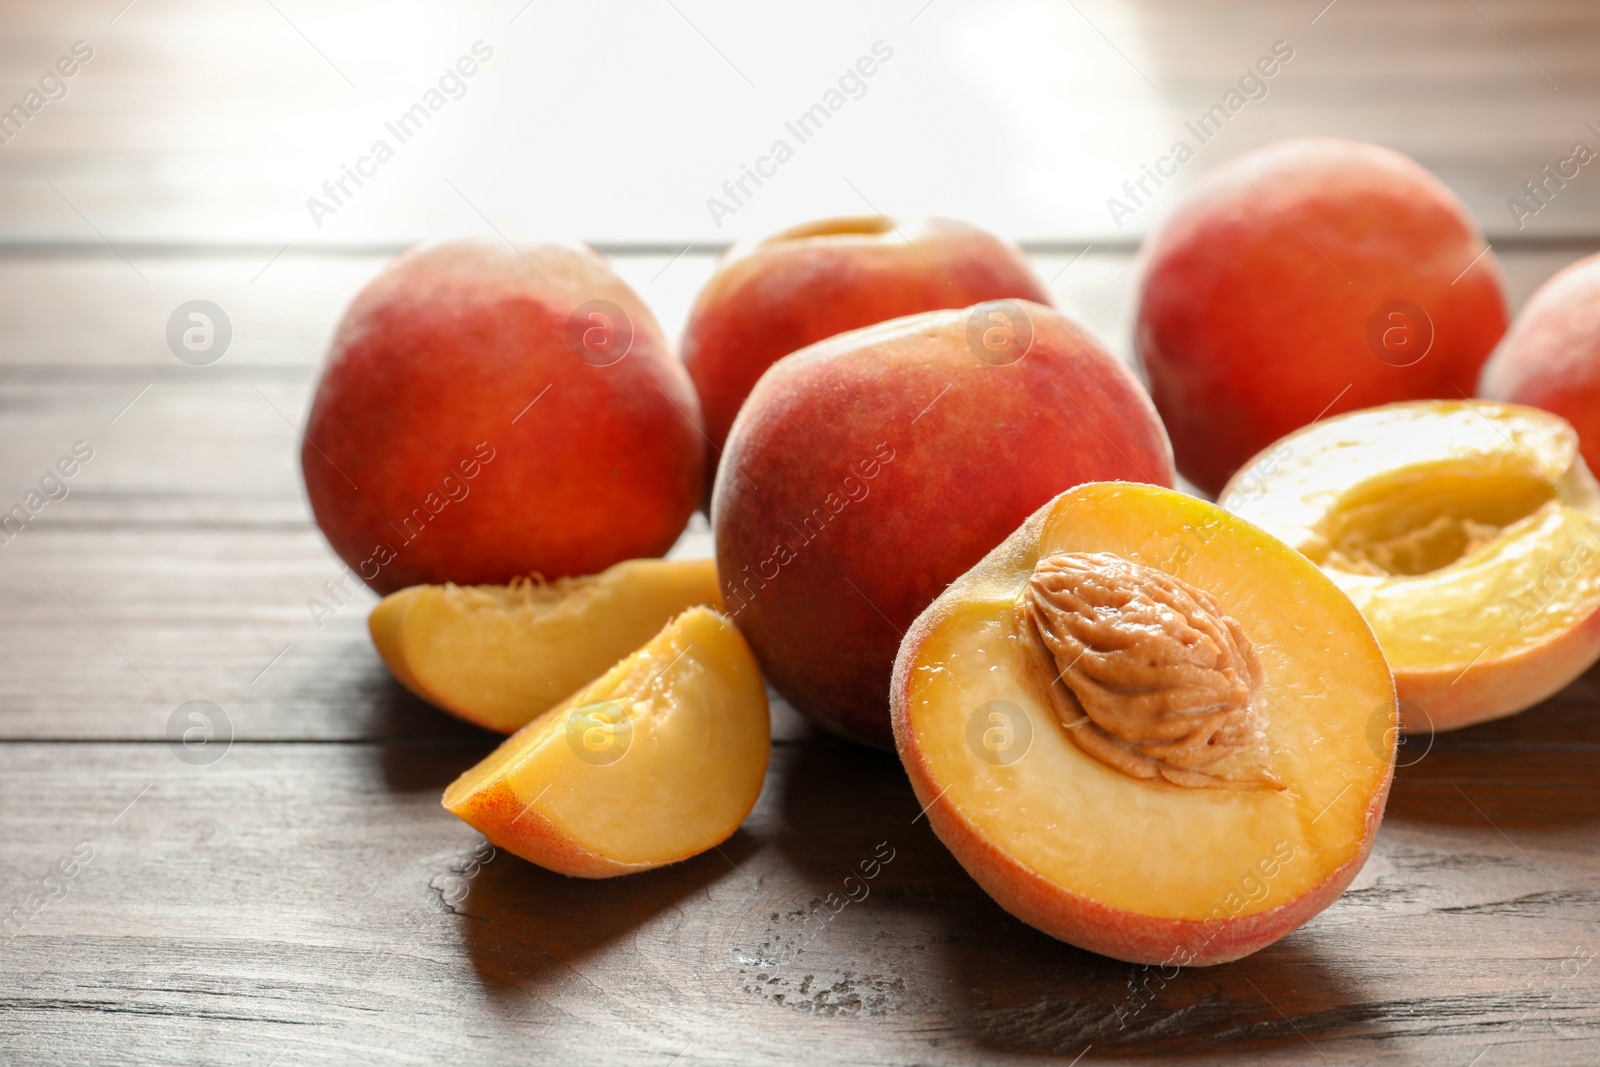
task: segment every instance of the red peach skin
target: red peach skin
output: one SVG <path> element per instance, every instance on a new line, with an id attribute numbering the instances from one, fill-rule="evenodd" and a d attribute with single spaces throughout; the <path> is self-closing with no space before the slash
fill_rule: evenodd
<path id="1" fill-rule="evenodd" d="M 1146 243 L 1135 339 L 1153 398 L 1171 436 L 1180 473 L 1213 495 L 1244 462 L 1278 439 L 1320 417 L 1405 399 L 1456 398 L 1472 394 L 1481 367 L 1506 328 L 1506 309 L 1500 269 L 1463 204 L 1437 179 L 1405 156 L 1375 145 L 1331 139 L 1286 141 L 1230 160 L 1196 185 Z M 1403 300 L 1421 309 L 1432 329 L 1410 310 L 1395 320 L 1384 305 Z"/>

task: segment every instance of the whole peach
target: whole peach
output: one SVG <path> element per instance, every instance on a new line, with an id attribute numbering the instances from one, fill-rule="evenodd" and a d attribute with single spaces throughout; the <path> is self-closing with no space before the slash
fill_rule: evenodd
<path id="1" fill-rule="evenodd" d="M 922 609 L 1044 502 L 1085 480 L 1136 480 L 1172 484 L 1171 450 L 1154 408 L 1136 379 L 1085 331 L 1056 310 L 1029 302 L 1000 301 L 911 316 L 833 337 L 778 361 L 763 375 L 731 429 L 711 504 L 719 574 L 727 610 L 751 644 L 769 680 L 796 708 L 832 732 L 869 745 L 891 747 L 887 686 L 903 632 Z"/>
<path id="2" fill-rule="evenodd" d="M 1578 431 L 1582 456 L 1591 470 L 1600 470 L 1600 255 L 1594 255 L 1568 266 L 1545 283 L 1519 313 L 1504 344 L 1484 368 L 1479 391 L 1486 397 L 1539 407 L 1565 418 Z"/>
<path id="3" fill-rule="evenodd" d="M 710 440 L 720 450 L 741 404 L 767 367 L 783 356 L 838 333 L 923 311 L 964 307 L 987 300 L 1015 298 L 1050 304 L 1049 294 L 1016 246 L 967 223 L 936 218 L 899 222 L 881 217 L 826 219 L 802 225 L 729 249 L 694 303 L 683 336 L 681 354 L 699 393 Z M 715 474 L 718 452 L 708 454 L 710 473 Z"/>
<path id="4" fill-rule="evenodd" d="M 1409 158 L 1380 146 L 1332 139 L 1286 141 L 1230 160 L 1197 184 L 1145 244 L 1136 343 L 1153 398 L 1172 437 L 1179 472 L 1203 489 L 1214 494 L 1245 461 L 1281 437 L 1321 416 L 1395 401 L 1471 395 L 1482 365 L 1505 330 L 1506 308 L 1500 269 L 1463 204 L 1443 184 Z"/>
<path id="5" fill-rule="evenodd" d="M 418 583 L 498 584 L 533 572 L 551 578 L 595 572 L 626 558 L 660 554 L 672 545 L 702 496 L 704 445 L 693 387 L 646 306 L 597 255 L 585 249 L 547 243 L 523 249 L 475 240 L 456 240 L 414 248 L 395 259 L 357 295 L 336 332 L 304 433 L 302 468 L 315 517 L 337 554 L 380 595 Z"/>

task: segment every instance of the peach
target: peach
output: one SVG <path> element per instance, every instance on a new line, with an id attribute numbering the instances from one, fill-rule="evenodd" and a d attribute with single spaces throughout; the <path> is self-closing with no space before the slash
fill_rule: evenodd
<path id="1" fill-rule="evenodd" d="M 831 338 L 773 364 L 755 388 L 729 436 L 712 503 L 719 575 L 727 608 L 753 647 L 771 684 L 808 717 L 846 738 L 887 748 L 891 743 L 887 703 L 890 670 L 904 629 L 933 598 L 1051 496 L 1088 479 L 1125 478 L 1172 484 L 1171 452 L 1156 413 L 1133 375 L 1078 326 L 1056 310 L 1027 302 L 1003 301 L 912 316 Z"/>
<path id="2" fill-rule="evenodd" d="M 682 357 L 698 391 L 713 451 L 708 457 L 711 474 L 738 409 L 766 368 L 783 356 L 833 335 L 927 310 L 964 307 L 987 300 L 1015 298 L 1050 304 L 1049 294 L 1017 247 L 967 223 L 937 218 L 903 221 L 876 217 L 827 219 L 793 227 L 762 239 L 736 245 L 726 253 L 693 305 L 681 343 Z"/>
<path id="3" fill-rule="evenodd" d="M 395 677 L 420 698 L 477 725 L 504 733 L 516 731 L 645 643 L 679 613 L 697 605 L 721 606 L 714 563 L 709 560 L 631 560 L 614 566 L 597 575 L 546 582 L 524 579 L 500 586 L 421 585 L 392 594 L 375 606 L 367 621 L 375 647 Z"/>
<path id="4" fill-rule="evenodd" d="M 1485 397 L 1543 408 L 1566 419 L 1577 431 L 1583 456 L 1591 470 L 1600 468 L 1600 255 L 1592 256 L 1570 265 L 1543 284 L 1518 315 L 1505 342 L 1484 368 L 1479 393 Z"/>
<path id="5" fill-rule="evenodd" d="M 1438 180 L 1404 155 L 1373 145 L 1326 138 L 1283 142 L 1233 159 L 1199 182 L 1145 243 L 1135 342 L 1154 400 L 1172 437 L 1179 473 L 1210 494 L 1247 460 L 1273 441 L 1329 412 L 1342 412 L 1393 401 L 1471 395 L 1481 367 L 1506 328 L 1506 309 L 1500 269 L 1463 204 Z"/>
<path id="6" fill-rule="evenodd" d="M 546 243 L 521 250 L 473 239 L 417 247 L 395 259 L 355 297 L 338 329 L 308 417 L 300 459 L 315 518 L 337 554 L 380 595 L 423 583 L 500 584 L 534 572 L 548 578 L 594 573 L 624 559 L 662 554 L 674 543 L 702 496 L 704 441 L 693 387 L 645 305 L 597 255 L 583 249 Z"/>
<path id="7" fill-rule="evenodd" d="M 913 623 L 898 654 L 890 694 L 899 756 L 935 832 L 974 879 L 1008 912 L 1051 936 L 1120 960 L 1174 966 L 1217 964 L 1244 956 L 1292 932 L 1335 899 L 1365 864 L 1381 820 L 1395 760 L 1395 690 L 1378 644 L 1351 601 L 1308 560 L 1260 530 L 1202 500 L 1159 487 L 1101 482 L 1080 486 L 1051 501 L 936 599 Z"/>
<path id="8" fill-rule="evenodd" d="M 764 685 L 750 650 L 735 628 L 714 610 L 695 608 L 670 623 L 647 644 L 562 703 L 535 719 L 459 778 L 444 792 L 443 807 L 480 831 L 497 846 L 548 869 L 572 876 L 595 878 L 631 873 L 676 862 L 718 846 L 736 831 L 759 797 L 770 753 L 770 720 Z"/>
<path id="9" fill-rule="evenodd" d="M 1224 490 L 1222 505 L 1302 551 L 1347 593 L 1370 622 L 1394 672 L 1407 731 L 1449 730 L 1521 711 L 1561 690 L 1600 658 L 1600 489 L 1579 453 L 1576 433 L 1562 418 L 1532 408 L 1482 401 L 1418 401 L 1347 414 L 1298 431 L 1259 457 Z"/>

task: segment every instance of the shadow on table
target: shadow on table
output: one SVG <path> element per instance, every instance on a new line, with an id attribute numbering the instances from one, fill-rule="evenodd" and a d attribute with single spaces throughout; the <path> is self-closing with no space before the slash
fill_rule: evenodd
<path id="1" fill-rule="evenodd" d="M 729 863 L 741 864 L 759 847 L 748 831 L 740 830 L 717 849 L 668 867 L 637 875 L 595 880 L 566 877 L 508 856 L 507 861 L 487 864 L 473 881 L 461 908 L 463 937 L 483 989 L 491 998 L 520 1005 L 529 995 L 541 1000 L 555 997 L 564 984 L 594 985 L 585 972 L 584 960 L 597 956 L 609 945 L 635 933 L 665 910 L 677 910 L 685 899 L 704 894 L 711 885 L 728 877 Z M 577 996 L 594 1001 L 597 988 Z"/>
<path id="2" fill-rule="evenodd" d="M 609 880 L 574 880 L 519 861 L 486 864 L 459 908 L 461 934 L 485 994 L 511 1014 L 526 1015 L 531 997 L 547 1012 L 593 1012 L 600 1023 L 637 1004 L 670 1003 L 683 1010 L 776 1011 L 837 1018 L 896 1016 L 898 1029 L 998 1052 L 1076 1056 L 1092 1043 L 1095 1057 L 1301 1050 L 1313 1062 L 1323 1041 L 1379 1037 L 1403 1028 L 1402 1006 L 1372 1003 L 1302 935 L 1294 935 L 1243 961 L 1214 968 L 1175 971 L 1124 964 L 1055 941 L 1006 914 L 976 885 L 933 834 L 895 757 L 818 737 L 775 746 L 767 790 L 745 827 L 717 850 L 661 870 Z M 461 742 L 397 744 L 386 757 L 385 776 L 397 791 L 438 789 L 488 751 L 497 738 L 468 734 Z M 858 900 L 832 908 L 850 884 L 867 887 Z"/>
<path id="3" fill-rule="evenodd" d="M 383 742 L 377 755 L 386 786 L 394 793 L 428 792 L 440 795 L 455 778 L 493 751 L 504 736 L 460 720 L 414 696 L 384 671 L 382 678 L 371 679 L 367 699 L 373 715 L 372 734 Z"/>
<path id="4" fill-rule="evenodd" d="M 1243 1057 L 1249 1050 L 1302 1049 L 1306 1062 L 1317 1062 L 1319 1041 L 1381 1036 L 1390 1007 L 1360 1001 L 1352 986 L 1320 961 L 1317 951 L 1291 937 L 1244 960 L 1209 968 L 1174 969 L 1123 964 L 1054 942 L 1028 928 L 996 930 L 988 944 L 947 946 L 938 964 L 971 988 L 971 1002 L 950 1016 L 967 1041 L 999 1051 L 1046 1053 L 1071 1058 L 1092 1045 L 1096 1057 L 1211 1054 Z"/>
<path id="5" fill-rule="evenodd" d="M 997 1051 L 1075 1056 L 1092 1043 L 1096 1056 L 1172 1054 L 1301 1046 L 1310 1061 L 1319 1038 L 1381 1033 L 1384 1006 L 1360 1003 L 1358 994 L 1306 942 L 1293 936 L 1244 961 L 1212 968 L 1161 971 L 1110 960 L 1051 939 L 1005 913 L 977 886 L 932 833 L 895 758 L 840 744 L 799 746 L 786 769 L 777 828 L 768 836 L 806 881 L 820 888 L 834 886 L 886 842 L 895 857 L 882 867 L 865 899 L 842 909 L 808 940 L 793 945 L 794 960 L 756 977 L 755 989 L 786 1008 L 827 1015 L 917 1014 L 926 1018 L 917 1028 Z M 779 924 L 763 933 L 769 943 L 790 944 L 796 939 Z"/>
<path id="6" fill-rule="evenodd" d="M 1428 738 L 1407 738 L 1402 747 L 1386 818 L 1458 826 L 1483 826 L 1486 820 L 1500 828 L 1566 828 L 1600 821 L 1600 766 L 1594 756 L 1600 745 L 1600 718 L 1594 711 L 1600 692 L 1600 671 L 1597 667 L 1556 697 L 1518 715 Z"/>

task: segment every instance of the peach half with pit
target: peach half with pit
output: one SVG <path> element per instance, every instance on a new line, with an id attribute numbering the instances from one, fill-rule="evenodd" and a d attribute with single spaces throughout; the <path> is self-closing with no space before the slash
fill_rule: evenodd
<path id="1" fill-rule="evenodd" d="M 1251 462 L 1223 491 L 1222 505 L 1301 550 L 1347 593 L 1368 619 L 1394 671 L 1407 731 L 1446 730 L 1516 713 L 1554 695 L 1600 658 L 1600 489 L 1580 454 L 1577 434 L 1565 419 L 1517 404 L 1462 400 L 1393 404 L 1332 418 L 1292 434 Z"/>
<path id="2" fill-rule="evenodd" d="M 419 585 L 388 595 L 373 610 L 367 623 L 375 646 L 396 679 L 423 700 L 487 729 L 510 734 L 590 682 L 655 635 L 672 618 L 695 605 L 721 607 L 714 561 L 641 559 L 621 562 L 598 574 L 546 582 L 536 577 L 519 579 L 507 585 Z"/>
<path id="3" fill-rule="evenodd" d="M 754 657 L 734 626 L 718 613 L 702 606 L 681 614 L 640 649 L 508 739 L 445 790 L 443 807 L 483 833 L 493 844 L 542 867 L 571 876 L 597 878 L 632 873 L 684 860 L 721 844 L 736 831 L 759 797 L 770 753 L 770 721 L 765 689 Z"/>
<path id="4" fill-rule="evenodd" d="M 1178 966 L 1213 964 L 1239 958 L 1289 934 L 1333 901 L 1359 872 L 1375 838 L 1393 773 L 1396 705 L 1392 678 L 1370 629 L 1349 599 L 1309 561 L 1270 535 L 1209 503 L 1159 486 L 1091 482 L 1058 495 L 945 592 L 912 624 L 896 662 L 891 695 L 897 749 L 935 832 L 978 883 L 1007 911 L 1053 937 L 1120 960 Z"/>

